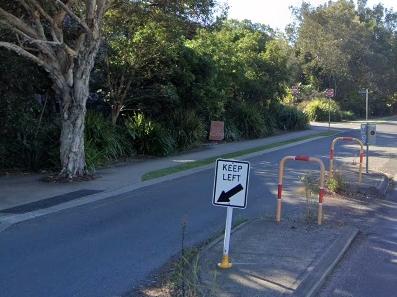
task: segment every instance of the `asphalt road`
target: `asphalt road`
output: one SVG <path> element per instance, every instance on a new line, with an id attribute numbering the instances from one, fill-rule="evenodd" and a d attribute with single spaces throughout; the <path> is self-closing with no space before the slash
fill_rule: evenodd
<path id="1" fill-rule="evenodd" d="M 371 217 L 365 217 L 358 221 L 361 232 L 356 240 L 337 268 L 332 275 L 327 281 L 318 297 L 390 297 L 397 296 L 397 184 L 395 181 L 394 186 L 385 199 L 381 199 L 374 201 L 373 209 L 377 209 Z M 395 153 L 397 146 L 397 125 L 382 126 L 382 132 L 388 132 L 389 136 L 394 135 L 394 137 L 387 137 L 384 141 L 389 147 L 393 146 Z M 382 170 L 397 178 L 397 157 L 394 153 L 390 158 L 388 162 L 383 166 Z"/>
<path id="2" fill-rule="evenodd" d="M 214 174 L 213 170 L 206 170 L 196 174 L 151 186 L 108 199 L 56 213 L 18 224 L 0 233 L 0 296 L 4 297 L 83 296 L 81 297 L 119 296 L 137 286 L 153 271 L 165 264 L 171 257 L 179 252 L 181 241 L 182 219 L 187 222 L 186 245 L 194 245 L 219 233 L 224 225 L 226 209 L 211 206 L 212 187 Z M 249 160 L 252 166 L 247 210 L 235 211 L 234 222 L 244 217 L 274 216 L 276 197 L 278 161 L 285 155 L 307 154 L 325 159 L 329 151 L 330 137 L 293 147 L 265 154 Z M 283 217 L 299 213 L 303 207 L 304 201 L 286 204 L 283 210 Z M 304 163 L 289 164 L 295 174 L 301 173 Z M 355 152 L 350 146 L 339 150 L 347 154 Z M 359 135 L 356 131 L 344 135 Z M 298 181 L 286 178 L 290 183 Z"/>
<path id="3" fill-rule="evenodd" d="M 383 205 L 371 221 L 371 225 L 361 233 L 333 274 L 326 283 L 319 297 L 326 297 L 330 296 L 341 297 L 392 297 L 397 295 L 397 190 L 395 189 L 389 195 L 385 201 L 379 202 Z"/>

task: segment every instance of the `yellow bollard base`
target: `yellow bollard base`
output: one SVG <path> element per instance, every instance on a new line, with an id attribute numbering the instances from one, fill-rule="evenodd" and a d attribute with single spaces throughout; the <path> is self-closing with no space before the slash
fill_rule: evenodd
<path id="1" fill-rule="evenodd" d="M 276 223 L 280 223 L 281 219 L 281 199 L 278 199 L 277 203 L 276 218 Z"/>
<path id="2" fill-rule="evenodd" d="M 222 259 L 221 263 L 218 263 L 218 267 L 222 269 L 230 269 L 232 267 L 232 263 L 230 262 L 229 261 L 229 257 L 226 255 L 225 254 L 222 258 Z"/>
<path id="3" fill-rule="evenodd" d="M 323 209 L 322 204 L 319 204 L 318 211 L 318 225 L 322 225 L 323 215 Z"/>

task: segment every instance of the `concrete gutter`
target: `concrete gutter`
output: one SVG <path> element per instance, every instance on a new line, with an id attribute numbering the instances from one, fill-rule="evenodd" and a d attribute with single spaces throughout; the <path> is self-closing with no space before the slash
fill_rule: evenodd
<path id="1" fill-rule="evenodd" d="M 319 291 L 327 278 L 347 251 L 356 237 L 359 231 L 356 227 L 346 227 L 343 233 L 329 248 L 324 255 L 311 271 L 307 275 L 302 281 L 294 293 L 294 296 L 301 297 L 312 297 L 316 296 Z"/>

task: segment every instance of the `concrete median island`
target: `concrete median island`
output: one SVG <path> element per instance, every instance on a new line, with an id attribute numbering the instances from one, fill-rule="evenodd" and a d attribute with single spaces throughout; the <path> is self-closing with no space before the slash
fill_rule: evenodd
<path id="1" fill-rule="evenodd" d="M 312 296 L 319 288 L 322 282 L 336 264 L 353 240 L 359 231 L 353 227 L 323 225 L 325 226 L 309 225 L 294 221 L 284 221 L 277 225 L 274 221 L 264 220 L 255 220 L 232 234 L 231 255 L 233 267 L 227 270 L 220 270 L 216 265 L 222 254 L 222 241 L 203 251 L 200 255 L 200 278 L 205 291 L 203 296 L 234 297 L 250 297 L 255 296 L 268 297 L 295 295 L 299 292 L 299 296 Z"/>

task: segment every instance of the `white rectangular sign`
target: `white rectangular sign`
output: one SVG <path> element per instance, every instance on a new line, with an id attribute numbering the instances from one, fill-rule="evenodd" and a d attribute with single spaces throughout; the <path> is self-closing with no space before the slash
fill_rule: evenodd
<path id="1" fill-rule="evenodd" d="M 216 167 L 214 183 L 213 198 L 213 204 L 219 206 L 239 208 L 246 208 L 247 202 L 249 171 L 250 166 L 249 162 L 243 161 L 230 160 L 218 159 L 216 162 Z"/>
<path id="2" fill-rule="evenodd" d="M 367 123 L 365 124 L 361 124 L 361 137 L 362 141 L 364 144 L 375 145 L 376 143 L 376 124 L 371 124 Z"/>

